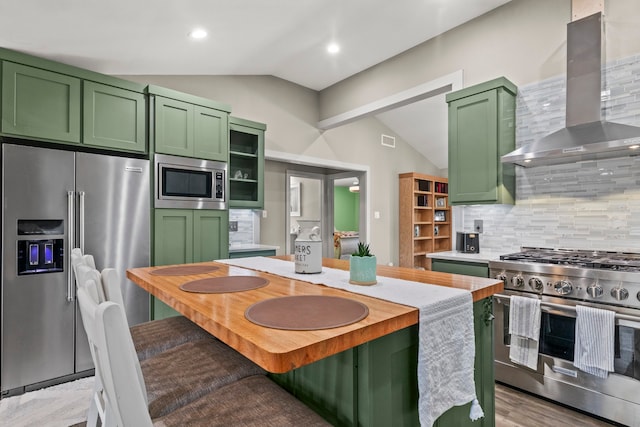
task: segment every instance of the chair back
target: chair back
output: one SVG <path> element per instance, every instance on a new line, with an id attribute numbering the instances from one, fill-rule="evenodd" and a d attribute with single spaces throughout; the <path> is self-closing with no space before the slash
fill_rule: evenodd
<path id="1" fill-rule="evenodd" d="M 104 427 L 119 426 L 151 426 L 152 422 L 149 414 L 144 381 L 140 373 L 140 365 L 133 349 L 133 342 L 121 307 L 115 303 L 109 301 L 98 303 L 94 298 L 95 293 L 90 289 L 96 287 L 96 283 L 91 279 L 87 279 L 78 290 L 77 295 L 96 369 L 96 373 L 101 379 L 103 390 L 102 394 L 104 415 L 102 418 Z"/>
<path id="2" fill-rule="evenodd" d="M 71 257 L 73 270 L 76 280 L 76 287 L 80 286 L 78 274 L 78 267 L 81 265 L 87 266 L 91 269 L 96 270 L 95 261 L 92 255 L 83 255 L 79 248 L 74 248 L 71 253 Z M 98 302 L 102 302 L 105 301 L 105 296 L 103 291 L 102 286 L 98 286 L 96 290 L 98 292 L 99 300 Z"/>

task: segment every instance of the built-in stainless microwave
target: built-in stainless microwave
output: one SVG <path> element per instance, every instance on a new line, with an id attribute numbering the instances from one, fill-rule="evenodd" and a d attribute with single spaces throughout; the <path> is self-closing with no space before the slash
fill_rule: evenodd
<path id="1" fill-rule="evenodd" d="M 160 154 L 156 154 L 154 158 L 155 170 L 155 197 L 154 208 L 208 209 L 216 209 L 221 210 L 227 208 L 226 184 L 227 172 L 227 164 L 222 162 Z"/>

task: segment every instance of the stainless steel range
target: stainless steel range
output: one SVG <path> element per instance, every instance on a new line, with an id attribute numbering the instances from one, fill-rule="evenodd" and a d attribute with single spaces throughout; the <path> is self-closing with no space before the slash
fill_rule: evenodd
<path id="1" fill-rule="evenodd" d="M 524 247 L 521 252 L 501 256 L 499 261 L 489 262 L 491 276 L 505 281 L 505 292 L 494 297 L 496 380 L 628 426 L 640 426 L 640 254 L 634 253 L 534 248 Z M 604 379 L 582 372 L 573 366 L 576 304 L 611 310 L 616 313 L 614 372 Z M 510 337 L 508 331 L 510 297 L 514 295 L 541 299 L 542 316 L 537 370 L 533 370 L 511 362 L 509 358 Z"/>

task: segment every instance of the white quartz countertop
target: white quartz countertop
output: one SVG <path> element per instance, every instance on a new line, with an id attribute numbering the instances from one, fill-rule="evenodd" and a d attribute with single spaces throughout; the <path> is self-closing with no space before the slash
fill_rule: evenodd
<path id="1" fill-rule="evenodd" d="M 258 244 L 234 244 L 229 247 L 229 252 L 239 252 L 254 251 L 271 250 L 275 250 L 279 249 L 279 246 L 268 245 Z"/>
<path id="2" fill-rule="evenodd" d="M 463 253 L 455 251 L 438 252 L 430 253 L 426 254 L 427 257 L 434 259 L 438 259 L 456 261 L 464 261 L 469 262 L 484 263 L 488 264 L 489 261 L 495 261 L 499 260 L 500 255 L 503 255 L 505 253 L 495 253 L 481 250 L 480 253 Z"/>

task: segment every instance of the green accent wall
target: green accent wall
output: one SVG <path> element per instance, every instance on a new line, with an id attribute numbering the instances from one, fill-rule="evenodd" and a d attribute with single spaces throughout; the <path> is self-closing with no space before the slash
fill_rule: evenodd
<path id="1" fill-rule="evenodd" d="M 348 187 L 335 187 L 334 192 L 334 226 L 336 230 L 343 231 L 359 231 L 359 214 L 360 200 L 359 193 L 353 193 L 349 191 Z"/>

